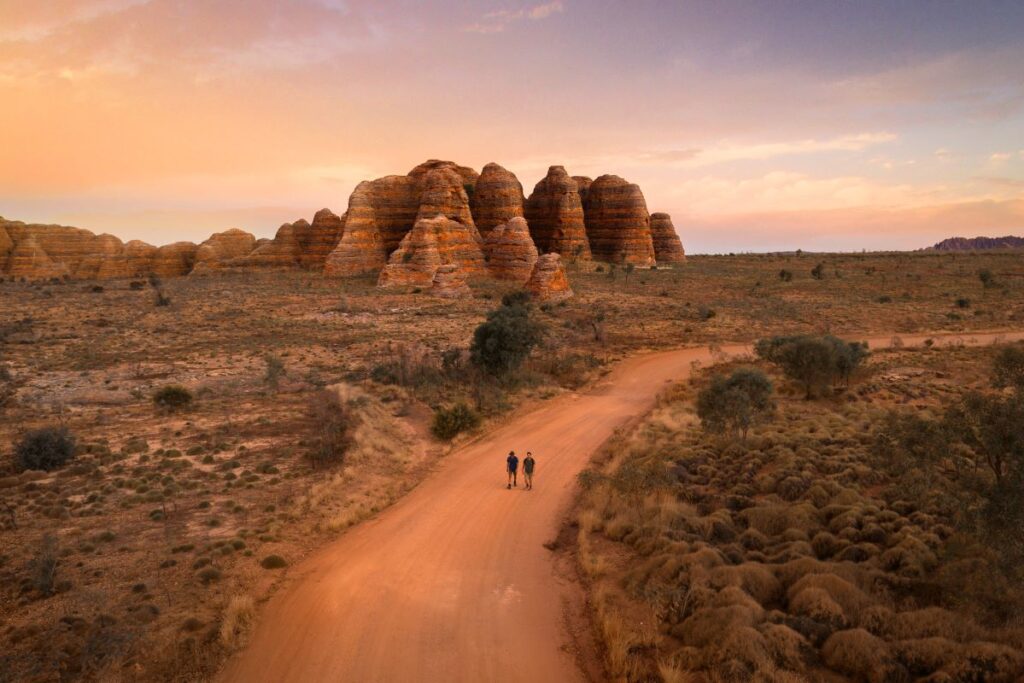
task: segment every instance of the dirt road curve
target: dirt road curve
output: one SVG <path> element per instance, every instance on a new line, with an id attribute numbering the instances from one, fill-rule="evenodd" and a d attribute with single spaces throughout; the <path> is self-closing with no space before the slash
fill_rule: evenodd
<path id="1" fill-rule="evenodd" d="M 295 568 L 299 578 L 269 602 L 248 647 L 228 663 L 221 680 L 236 682 L 457 682 L 525 681 L 533 683 L 582 681 L 563 629 L 563 601 L 569 588 L 554 569 L 550 553 L 542 544 L 555 537 L 560 519 L 572 499 L 576 475 L 617 426 L 646 411 L 667 382 L 688 376 L 692 361 L 711 362 L 711 353 L 703 348 L 644 355 L 622 362 L 596 389 L 581 395 L 563 395 L 448 456 L 438 470 L 409 495 L 375 519 L 367 521 Z M 536 489 L 531 491 L 505 489 L 504 458 L 509 450 L 532 450 L 537 460 Z M 934 337 L 942 343 L 990 343 L 992 335 Z M 872 349 L 887 346 L 892 336 L 871 340 Z M 727 345 L 722 351 L 735 354 L 748 347 Z M 924 337 L 904 337 L 904 344 L 920 343 Z M 1005 339 L 1021 339 L 1022 334 L 1005 334 Z"/>

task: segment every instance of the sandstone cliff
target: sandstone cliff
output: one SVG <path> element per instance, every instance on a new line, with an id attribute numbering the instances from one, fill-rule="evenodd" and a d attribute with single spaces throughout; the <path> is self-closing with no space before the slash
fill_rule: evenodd
<path id="1" fill-rule="evenodd" d="M 379 275 L 378 285 L 382 287 L 403 286 L 430 286 L 437 270 L 441 265 L 453 263 L 466 275 L 476 275 L 485 273 L 483 253 L 475 229 L 445 216 L 420 219 L 389 258 L 388 262 Z"/>
<path id="2" fill-rule="evenodd" d="M 630 263 L 642 266 L 655 264 L 655 253 L 651 234 L 650 219 L 645 200 L 639 187 L 615 175 L 603 175 L 594 180 L 588 192 L 588 197 L 584 208 L 587 234 L 594 258 L 615 263 Z"/>
<path id="3" fill-rule="evenodd" d="M 344 232 L 346 216 L 338 216 L 329 209 L 325 208 L 315 213 L 312 223 L 300 228 L 297 224 L 292 224 L 296 232 L 295 236 L 299 246 L 299 264 L 304 268 L 311 270 L 322 270 L 327 257 L 336 247 Z"/>
<path id="4" fill-rule="evenodd" d="M 238 229 L 230 229 L 213 235 L 198 246 L 195 253 L 192 274 L 207 273 L 221 268 L 226 265 L 228 261 L 248 255 L 254 250 L 256 239 L 252 234 Z"/>
<path id="5" fill-rule="evenodd" d="M 676 263 L 685 261 L 685 252 L 679 236 L 675 229 L 669 214 L 659 212 L 650 215 L 650 224 L 652 240 L 657 263 Z"/>
<path id="6" fill-rule="evenodd" d="M 451 263 L 439 266 L 434 275 L 430 294 L 442 298 L 467 298 L 472 296 L 472 292 L 466 281 L 465 274 L 457 264 Z"/>
<path id="7" fill-rule="evenodd" d="M 537 183 L 525 206 L 525 215 L 533 239 L 540 252 L 556 252 L 567 258 L 591 259 L 591 250 L 584 222 L 584 212 L 576 181 L 570 177 L 562 166 L 551 166 L 545 178 Z"/>
<path id="8" fill-rule="evenodd" d="M 485 166 L 476 183 L 471 200 L 472 215 L 479 231 L 484 238 L 496 227 L 506 223 L 511 219 L 524 216 L 524 198 L 522 186 L 514 174 L 497 164 L 492 162 Z"/>
<path id="9" fill-rule="evenodd" d="M 541 301 L 559 301 L 573 296 L 560 256 L 554 253 L 544 255 L 539 258 L 525 287 L 532 297 Z"/>
<path id="10" fill-rule="evenodd" d="M 485 237 L 484 246 L 488 272 L 497 279 L 524 283 L 529 279 L 538 258 L 538 251 L 531 238 L 526 220 L 520 217 L 516 217 L 496 227 Z"/>

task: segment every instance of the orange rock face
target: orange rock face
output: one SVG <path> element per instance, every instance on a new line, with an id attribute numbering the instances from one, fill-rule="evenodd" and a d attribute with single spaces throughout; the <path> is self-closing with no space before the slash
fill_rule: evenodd
<path id="1" fill-rule="evenodd" d="M 484 274 L 485 270 L 483 253 L 475 229 L 444 216 L 420 219 L 389 258 L 388 262 L 379 275 L 378 285 L 382 287 L 407 286 L 431 286 L 437 269 L 442 265 L 451 263 L 457 265 L 464 275 Z"/>
<path id="2" fill-rule="evenodd" d="M 538 182 L 526 203 L 524 209 L 531 235 L 539 251 L 557 253 L 566 258 L 590 259 L 591 251 L 585 227 L 583 207 L 576 182 L 568 175 L 562 166 L 551 166 L 545 178 Z"/>
<path id="3" fill-rule="evenodd" d="M 496 227 L 485 237 L 484 248 L 489 274 L 497 279 L 525 283 L 530 277 L 538 257 L 538 251 L 532 240 L 526 220 L 520 217 L 516 217 Z"/>
<path id="4" fill-rule="evenodd" d="M 293 223 L 286 223 L 280 226 L 274 238 L 257 246 L 245 256 L 229 260 L 225 265 L 236 270 L 283 270 L 299 268 L 300 247 L 296 235 L 297 231 L 307 230 L 309 225 L 305 220 L 301 219 Z"/>
<path id="5" fill-rule="evenodd" d="M 233 259 L 240 258 L 248 255 L 254 250 L 256 239 L 252 234 L 238 229 L 230 229 L 224 232 L 216 233 L 198 246 L 195 254 L 192 274 L 197 274 L 209 272 L 220 269 Z"/>
<path id="6" fill-rule="evenodd" d="M 522 186 L 514 174 L 495 163 L 490 163 L 485 166 L 476 183 L 470 203 L 472 213 L 476 226 L 485 239 L 492 229 L 507 222 L 511 219 L 524 216 L 524 198 Z"/>
<path id="7" fill-rule="evenodd" d="M 390 176 L 358 184 L 350 197 L 343 234 L 337 246 L 325 259 L 324 274 L 330 276 L 352 276 L 377 272 L 388 263 L 388 259 L 419 219 L 441 215 L 456 219 L 468 226 L 474 226 L 466 189 L 475 187 L 477 176 L 474 170 L 446 161 L 431 160 L 416 167 L 407 176 Z"/>
<path id="8" fill-rule="evenodd" d="M 541 301 L 559 301 L 573 296 L 560 255 L 551 253 L 539 257 L 532 273 L 525 287 L 532 297 Z"/>
<path id="9" fill-rule="evenodd" d="M 450 263 L 439 266 L 434 275 L 430 292 L 431 295 L 443 298 L 467 298 L 472 296 L 472 292 L 466 281 L 463 271 L 457 264 Z"/>
<path id="10" fill-rule="evenodd" d="M 586 229 L 594 259 L 617 263 L 630 263 L 642 266 L 655 264 L 655 256 L 650 225 L 650 218 L 643 195 L 638 186 L 614 175 L 602 175 L 591 184 L 585 206 Z"/>
<path id="11" fill-rule="evenodd" d="M 651 213 L 650 220 L 652 239 L 656 259 L 658 263 L 676 263 L 685 261 L 685 252 L 679 236 L 674 227 L 668 213 Z"/>
<path id="12" fill-rule="evenodd" d="M 0 217 L 0 274 L 2 274 L 6 263 L 6 259 L 14 247 L 14 243 L 3 224 L 3 219 Z"/>
<path id="13" fill-rule="evenodd" d="M 189 274 L 194 266 L 195 256 L 198 246 L 191 242 L 179 242 L 162 246 L 157 249 L 150 263 L 150 272 L 161 277 L 179 277 Z"/>
<path id="14" fill-rule="evenodd" d="M 126 243 L 124 247 L 124 253 L 127 264 L 127 269 L 130 274 L 129 277 L 148 275 L 151 271 L 153 262 L 159 250 L 157 247 L 138 240 L 133 240 Z"/>
<path id="15" fill-rule="evenodd" d="M 299 262 L 302 267 L 311 270 L 322 270 L 327 257 L 336 247 L 342 238 L 346 217 L 337 215 L 325 207 L 315 214 L 313 220 L 307 227 L 300 229 L 296 226 L 296 238 L 300 246 Z"/>
<path id="16" fill-rule="evenodd" d="M 35 280 L 69 276 L 67 265 L 54 262 L 48 255 L 33 235 L 28 234 L 17 241 L 15 245 L 8 255 L 5 270 L 6 275 L 15 279 Z"/>

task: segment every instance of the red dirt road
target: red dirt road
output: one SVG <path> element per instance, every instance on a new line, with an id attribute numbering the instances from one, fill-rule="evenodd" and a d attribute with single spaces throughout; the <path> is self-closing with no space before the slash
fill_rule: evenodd
<path id="1" fill-rule="evenodd" d="M 374 519 L 364 522 L 296 567 L 296 579 L 268 603 L 248 647 L 229 661 L 220 679 L 240 683 L 275 682 L 443 682 L 526 681 L 533 683 L 582 681 L 564 626 L 563 607 L 572 587 L 557 573 L 544 543 L 554 538 L 575 491 L 575 477 L 616 427 L 647 411 L 666 382 L 686 378 L 695 359 L 706 365 L 713 359 L 706 347 L 645 355 L 622 362 L 589 393 L 562 395 L 451 454 L 418 488 Z M 505 489 L 505 455 L 512 448 L 521 456 L 532 449 L 537 461 L 535 490 Z M 960 339 L 986 344 L 992 334 L 934 338 L 946 343 Z M 871 340 L 872 348 L 888 346 L 891 336 Z M 727 353 L 741 352 L 749 346 L 723 346 Z M 920 343 L 925 337 L 903 337 L 906 345 Z M 1005 340 L 1024 338 L 1023 334 L 1006 333 Z"/>

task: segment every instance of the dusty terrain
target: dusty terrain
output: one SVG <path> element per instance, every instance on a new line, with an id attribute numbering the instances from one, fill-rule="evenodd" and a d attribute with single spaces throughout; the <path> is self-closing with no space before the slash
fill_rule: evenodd
<path id="1" fill-rule="evenodd" d="M 263 597 L 285 584 L 304 555 L 401 497 L 436 466 L 444 476 L 462 471 L 441 459 L 447 447 L 427 434 L 431 411 L 464 398 L 481 413 L 485 432 L 517 406 L 572 399 L 570 392 L 599 379 L 609 363 L 641 351 L 749 341 L 771 333 L 829 330 L 838 334 L 898 333 L 1014 329 L 1024 317 L 1024 271 L 1018 254 L 860 255 L 691 257 L 685 265 L 654 271 L 567 266 L 575 298 L 537 310 L 548 334 L 512 386 L 482 384 L 459 366 L 446 367 L 442 355 L 467 348 L 473 329 L 514 285 L 475 280 L 470 300 L 442 301 L 408 290 L 381 292 L 373 279 L 333 281 L 309 274 L 223 275 L 164 280 L 168 306 L 155 306 L 152 288 L 132 289 L 127 281 L 0 284 L 4 379 L 0 439 L 4 453 L 27 429 L 63 423 L 78 437 L 79 454 L 70 466 L 49 475 L 4 476 L 0 490 L 3 674 L 15 680 L 75 680 L 117 675 L 152 680 L 205 678 L 242 642 Z M 305 459 L 314 431 L 308 407 L 322 387 L 339 387 L 360 417 L 357 445 L 344 467 L 313 469 Z M 56 538 L 56 594 L 43 596 L 33 587 L 28 568 L 45 550 L 47 535 Z M 170 415 L 153 407 L 152 393 L 166 384 L 183 384 L 197 396 L 192 408 Z M 284 558 L 286 568 L 264 569 L 260 563 L 272 554 Z M 553 522 L 544 522 L 526 535 L 542 543 Z M 270 380 L 268 355 L 281 363 L 285 374 Z M 988 287 L 977 278 L 980 269 L 993 273 Z M 809 275 L 820 261 L 822 280 Z"/>

